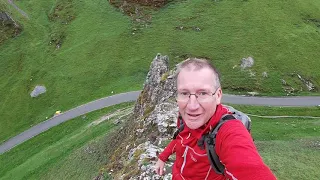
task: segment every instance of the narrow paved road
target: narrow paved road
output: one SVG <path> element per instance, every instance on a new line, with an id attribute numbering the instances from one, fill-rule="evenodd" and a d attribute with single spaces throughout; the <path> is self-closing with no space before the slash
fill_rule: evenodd
<path id="1" fill-rule="evenodd" d="M 298 107 L 307 106 L 316 106 L 320 105 L 320 96 L 307 96 L 287 97 L 261 97 L 245 96 L 241 96 L 225 94 L 223 96 L 222 102 L 224 103 L 237 104 L 249 105 L 264 106 L 294 106 Z"/>
<path id="2" fill-rule="evenodd" d="M 26 13 L 22 10 L 15 4 L 14 4 L 13 0 L 8 0 L 8 3 L 12 5 L 15 9 L 19 11 L 21 15 L 22 15 L 28 19 L 29 19 L 29 16 L 26 14 L 28 13 Z"/>
<path id="3" fill-rule="evenodd" d="M 0 154 L 5 152 L 27 140 L 45 131 L 66 121 L 90 112 L 106 107 L 125 102 L 135 101 L 139 95 L 141 91 L 132 91 L 134 92 L 129 92 L 115 95 L 107 97 L 94 101 L 88 103 L 75 108 L 61 114 L 36 125 L 31 128 L 12 138 L 0 145 Z M 254 105 L 269 106 L 316 106 L 320 105 L 320 96 L 314 97 L 254 97 L 240 96 L 224 94 L 222 101 L 223 103 L 238 104 Z"/>

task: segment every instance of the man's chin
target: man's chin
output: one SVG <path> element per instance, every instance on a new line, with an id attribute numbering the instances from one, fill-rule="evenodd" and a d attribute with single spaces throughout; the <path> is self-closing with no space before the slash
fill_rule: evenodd
<path id="1" fill-rule="evenodd" d="M 186 126 L 187 124 L 188 128 L 192 129 L 196 129 L 202 126 L 201 123 L 197 122 L 191 122 L 193 121 L 189 122 L 191 121 L 186 121 Z"/>

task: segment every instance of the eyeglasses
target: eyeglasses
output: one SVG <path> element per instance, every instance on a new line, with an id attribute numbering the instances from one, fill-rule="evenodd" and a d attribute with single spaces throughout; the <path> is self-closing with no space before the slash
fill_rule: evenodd
<path id="1" fill-rule="evenodd" d="M 197 100 L 199 103 L 204 102 L 208 102 L 212 100 L 212 96 L 214 96 L 219 88 L 221 86 L 219 86 L 214 93 L 203 91 L 198 92 L 193 94 L 189 93 L 190 92 L 178 92 L 176 98 L 177 101 L 182 102 L 188 102 L 191 96 L 192 95 L 194 95 L 197 99 Z"/>

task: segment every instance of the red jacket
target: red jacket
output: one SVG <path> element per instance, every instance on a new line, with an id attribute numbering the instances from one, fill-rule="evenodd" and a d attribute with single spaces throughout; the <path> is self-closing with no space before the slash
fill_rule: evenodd
<path id="1" fill-rule="evenodd" d="M 228 121 L 222 126 L 218 132 L 216 140 L 216 152 L 225 167 L 224 175 L 216 174 L 210 165 L 205 149 L 201 150 L 197 143 L 203 134 L 207 133 L 210 129 L 215 127 L 222 115 L 228 113 L 227 109 L 221 105 L 218 105 L 215 113 L 208 123 L 201 128 L 194 130 L 188 128 L 186 123 L 183 131 L 179 133 L 176 139 L 171 142 L 159 156 L 160 159 L 165 162 L 172 153 L 176 152 L 176 159 L 173 166 L 172 173 L 173 180 L 202 180 L 206 179 L 215 180 L 223 180 L 227 179 L 236 180 L 253 180 L 257 179 L 262 180 L 272 180 L 276 179 L 269 168 L 263 163 L 262 159 L 258 153 L 250 134 L 240 121 Z"/>

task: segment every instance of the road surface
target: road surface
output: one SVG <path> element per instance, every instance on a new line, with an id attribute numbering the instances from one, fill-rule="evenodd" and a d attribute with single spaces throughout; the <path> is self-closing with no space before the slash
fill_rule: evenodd
<path id="1" fill-rule="evenodd" d="M 123 93 L 99 99 L 77 107 L 45 121 L 36 125 L 16 136 L 8 140 L 0 145 L 0 154 L 1 154 L 20 144 L 41 133 L 45 131 L 66 121 L 85 114 L 106 107 L 118 104 L 125 102 L 135 101 L 139 95 L 141 91 L 133 91 L 131 92 Z M 320 96 L 292 97 L 253 97 L 232 95 L 224 94 L 223 97 L 222 102 L 228 104 L 241 104 L 248 105 L 271 106 L 320 106 Z"/>

